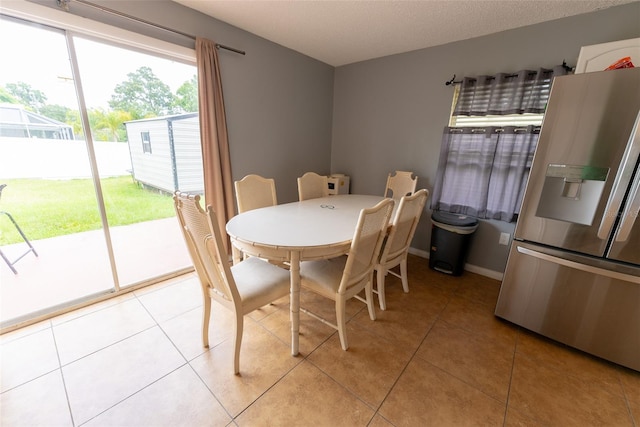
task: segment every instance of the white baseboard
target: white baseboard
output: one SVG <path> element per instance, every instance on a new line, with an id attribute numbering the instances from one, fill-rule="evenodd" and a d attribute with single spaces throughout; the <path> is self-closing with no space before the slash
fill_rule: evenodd
<path id="1" fill-rule="evenodd" d="M 497 280 L 502 281 L 504 273 L 466 263 L 464 269 L 467 271 L 478 274 Z M 409 248 L 409 253 L 418 256 L 422 258 L 429 259 L 430 255 L 428 251 L 421 250 L 413 248 Z"/>

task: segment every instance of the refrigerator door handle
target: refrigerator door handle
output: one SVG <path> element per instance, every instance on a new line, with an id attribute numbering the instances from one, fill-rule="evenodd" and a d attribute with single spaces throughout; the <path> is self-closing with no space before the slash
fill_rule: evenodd
<path id="1" fill-rule="evenodd" d="M 527 255 L 546 261 L 574 269 L 591 273 L 602 276 L 633 283 L 640 284 L 640 276 L 632 275 L 601 268 L 581 263 L 554 256 L 533 250 L 518 245 L 517 251 L 523 254 Z"/>
<path id="2" fill-rule="evenodd" d="M 629 140 L 613 185 L 597 235 L 600 239 L 604 240 L 608 239 L 621 208 L 625 193 L 631 180 L 636 163 L 640 154 L 640 134 L 637 129 L 640 125 L 640 111 L 639 111 L 632 129 Z"/>
<path id="3" fill-rule="evenodd" d="M 640 172 L 638 172 L 635 180 L 630 190 L 629 196 L 629 200 L 622 214 L 622 221 L 616 233 L 615 241 L 619 242 L 623 242 L 627 240 L 630 234 L 632 228 L 640 212 Z"/>

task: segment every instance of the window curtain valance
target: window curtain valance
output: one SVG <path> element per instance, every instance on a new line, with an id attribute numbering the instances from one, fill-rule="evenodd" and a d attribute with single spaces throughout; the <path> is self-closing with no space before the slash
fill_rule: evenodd
<path id="1" fill-rule="evenodd" d="M 540 114 L 544 113 L 549 96 L 552 81 L 554 77 L 567 74 L 567 69 L 561 65 L 550 69 L 541 68 L 537 71 L 523 70 L 512 74 L 502 73 L 492 76 L 466 77 L 462 80 L 460 90 L 453 115 L 475 116 L 516 114 L 533 113 Z"/>

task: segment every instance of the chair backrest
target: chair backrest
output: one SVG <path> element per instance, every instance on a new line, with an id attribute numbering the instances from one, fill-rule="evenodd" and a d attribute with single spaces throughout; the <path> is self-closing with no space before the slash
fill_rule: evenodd
<path id="1" fill-rule="evenodd" d="M 362 283 L 372 279 L 373 270 L 377 262 L 384 238 L 386 234 L 395 202 L 394 200 L 387 198 L 371 208 L 363 209 L 360 213 L 356 228 L 348 255 L 338 293 L 346 293 L 350 288 L 361 285 Z"/>
<path id="2" fill-rule="evenodd" d="M 250 174 L 238 181 L 234 182 L 236 194 L 238 213 L 242 213 L 251 210 L 264 207 L 277 205 L 277 200 L 275 183 L 274 179 L 264 177 L 254 174 Z"/>
<path id="3" fill-rule="evenodd" d="M 316 198 L 325 197 L 329 196 L 328 179 L 329 177 L 312 172 L 307 172 L 301 177 L 297 178 L 299 199 L 301 201 Z"/>
<path id="4" fill-rule="evenodd" d="M 413 173 L 406 171 L 395 171 L 395 175 L 389 174 L 388 177 L 384 197 L 391 197 L 398 201 L 404 196 L 413 194 L 415 192 L 418 177 L 412 177 Z"/>
<path id="5" fill-rule="evenodd" d="M 224 247 L 222 235 L 219 229 L 217 218 L 212 207 L 208 206 L 206 212 L 200 207 L 200 195 L 190 195 L 176 191 L 174 195 L 174 206 L 186 243 L 197 273 L 202 285 L 210 296 L 223 303 L 236 305 L 240 304 L 240 297 L 230 267 L 227 254 Z"/>
<path id="6" fill-rule="evenodd" d="M 401 255 L 408 250 L 414 235 L 429 194 L 428 190 L 422 189 L 416 192 L 412 195 L 402 197 L 394 218 L 393 223 L 388 235 L 379 260 L 382 264 Z"/>

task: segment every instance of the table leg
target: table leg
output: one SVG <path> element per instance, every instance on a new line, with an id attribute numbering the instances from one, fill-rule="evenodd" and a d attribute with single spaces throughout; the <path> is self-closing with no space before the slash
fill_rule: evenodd
<path id="1" fill-rule="evenodd" d="M 234 245 L 232 243 L 232 255 L 233 265 L 234 265 L 238 264 L 241 260 L 242 256 L 242 252 Z"/>
<path id="2" fill-rule="evenodd" d="M 291 348 L 292 356 L 297 356 L 299 352 L 299 318 L 300 296 L 300 252 L 296 251 L 291 251 L 290 268 L 290 284 L 291 288 L 290 293 L 290 307 L 291 329 Z"/>

